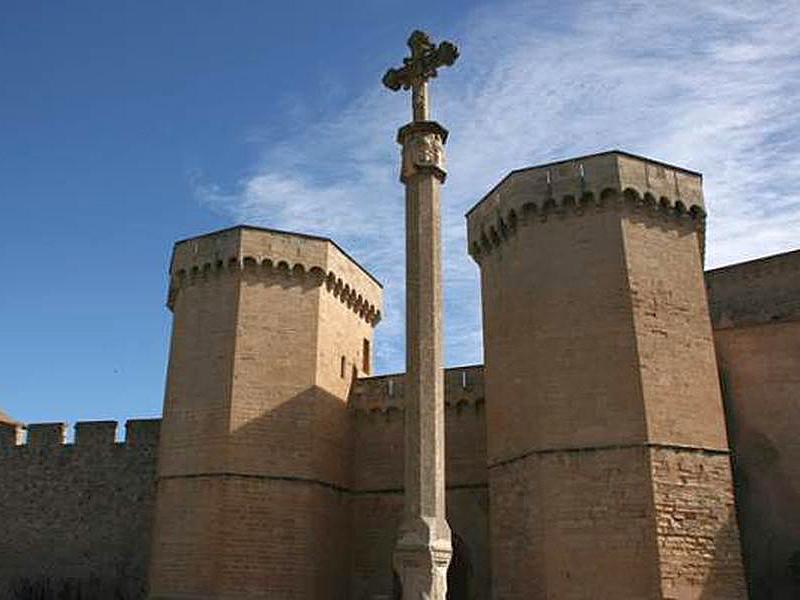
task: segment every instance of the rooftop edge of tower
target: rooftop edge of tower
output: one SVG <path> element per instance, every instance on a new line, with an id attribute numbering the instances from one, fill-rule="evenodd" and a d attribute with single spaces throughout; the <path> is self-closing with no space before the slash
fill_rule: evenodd
<path id="1" fill-rule="evenodd" d="M 534 214 L 544 221 L 550 212 L 563 213 L 571 208 L 581 212 L 588 206 L 603 207 L 612 198 L 679 216 L 686 215 L 703 225 L 705 213 L 701 173 L 619 150 L 602 152 L 519 169 L 510 172 L 466 213 L 470 254 L 474 257 L 484 254 L 499 243 L 508 231 Z"/>
<path id="2" fill-rule="evenodd" d="M 477 202 L 465 213 L 466 218 L 470 216 L 484 201 L 506 184 L 508 180 L 518 175 L 532 171 L 539 171 L 551 169 L 570 163 L 582 162 L 608 156 L 618 156 L 627 158 L 682 173 L 702 179 L 702 173 L 665 162 L 617 149 L 613 149 L 600 152 L 583 155 L 515 169 L 509 172 Z"/>
<path id="3" fill-rule="evenodd" d="M 282 236 L 288 236 L 308 240 L 328 243 L 360 270 L 379 287 L 383 289 L 383 284 L 351 255 L 345 250 L 334 240 L 328 237 L 291 231 L 244 224 L 239 224 L 233 226 L 179 240 L 175 242 L 170 263 L 170 271 L 174 269 L 176 253 L 175 249 L 182 244 L 202 239 L 245 230 L 250 231 L 267 233 Z"/>
<path id="4" fill-rule="evenodd" d="M 379 321 L 382 308 L 382 284 L 370 273 L 330 238 L 248 225 L 239 225 L 181 240 L 175 243 L 170 264 L 170 289 L 167 305 L 171 308 L 176 293 L 179 288 L 210 273 L 225 270 L 236 270 L 252 267 L 282 269 L 289 273 L 307 274 L 313 276 L 319 284 L 325 283 L 330 290 L 344 299 L 373 323 Z"/>

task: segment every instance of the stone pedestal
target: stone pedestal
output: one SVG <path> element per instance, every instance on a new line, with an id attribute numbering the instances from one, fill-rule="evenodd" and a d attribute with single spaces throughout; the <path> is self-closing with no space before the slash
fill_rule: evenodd
<path id="1" fill-rule="evenodd" d="M 402 583 L 404 600 L 445 600 L 447 593 L 447 572 L 452 553 L 450 538 L 444 538 L 436 540 L 422 541 L 416 545 L 405 547 L 399 544 L 395 551 L 394 564 Z"/>
<path id="2" fill-rule="evenodd" d="M 444 471 L 444 397 L 440 209 L 440 187 L 445 178 L 443 149 L 448 132 L 435 121 L 418 121 L 401 128 L 397 140 L 403 147 L 401 180 L 406 186 L 407 333 L 407 401 L 405 413 L 405 508 L 394 559 L 395 567 L 402 581 L 404 599 L 444 600 L 446 596 L 446 574 L 452 552 L 450 530 L 446 521 Z"/>

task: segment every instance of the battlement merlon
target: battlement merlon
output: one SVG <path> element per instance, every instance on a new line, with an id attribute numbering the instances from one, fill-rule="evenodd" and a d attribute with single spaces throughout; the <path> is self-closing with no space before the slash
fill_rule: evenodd
<path id="1" fill-rule="evenodd" d="M 632 200 L 636 203 L 674 214 L 687 216 L 697 220 L 702 227 L 704 222 L 705 208 L 702 187 L 702 174 L 676 166 L 617 150 L 604 152 L 512 171 L 467 212 L 469 253 L 475 258 L 499 244 L 506 232 L 532 213 L 544 219 L 549 211 L 562 211 L 570 207 L 580 210 L 588 205 L 598 205 L 610 197 Z"/>
<path id="2" fill-rule="evenodd" d="M 348 402 L 349 409 L 357 413 L 388 413 L 394 410 L 405 410 L 405 372 L 357 379 L 353 384 Z M 485 402 L 484 379 L 484 365 L 472 365 L 444 369 L 445 396 L 445 407 L 459 410 L 469 406 L 480 410 Z"/>
<path id="3" fill-rule="evenodd" d="M 74 443 L 70 444 L 66 443 L 68 426 L 63 422 L 25 424 L 14 422 L 0 422 L 0 449 L 7 448 L 55 449 L 66 447 L 94 449 L 104 447 L 155 448 L 158 443 L 161 419 L 130 419 L 125 424 L 125 440 L 121 443 L 116 443 L 116 433 L 118 426 L 117 421 L 97 421 L 77 422 L 74 427 L 75 435 Z"/>
<path id="4" fill-rule="evenodd" d="M 182 285 L 191 284 L 193 280 L 223 271 L 238 271 L 245 268 L 273 269 L 282 270 L 288 275 L 313 277 L 319 285 L 325 284 L 327 290 L 344 299 L 357 312 L 374 325 L 380 320 L 383 308 L 382 284 L 332 240 L 328 238 L 264 228 L 242 225 L 180 241 L 175 244 L 170 267 L 170 290 L 167 304 L 171 309 L 175 295 Z"/>

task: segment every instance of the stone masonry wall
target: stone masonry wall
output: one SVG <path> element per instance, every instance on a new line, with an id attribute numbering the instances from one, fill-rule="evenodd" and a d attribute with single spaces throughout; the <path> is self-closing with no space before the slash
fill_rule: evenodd
<path id="1" fill-rule="evenodd" d="M 516 461 L 494 465 L 489 470 L 492 509 L 491 536 L 492 554 L 504 557 L 493 562 L 492 598 L 507 600 L 556 598 L 560 600 L 617 599 L 660 599 L 658 561 L 654 558 L 656 551 L 656 531 L 647 452 L 643 446 L 614 449 L 535 453 Z"/>
<path id="2" fill-rule="evenodd" d="M 65 427 L 61 424 L 30 424 L 27 429 L 27 441 L 18 446 L 18 433 L 13 426 L 0 426 L 0 598 L 44 598 L 113 598 L 128 600 L 144 598 L 151 537 L 156 455 L 160 420 L 127 421 L 125 442 L 115 442 L 116 422 L 86 422 L 77 424 L 74 444 L 64 444 Z"/>
<path id="3" fill-rule="evenodd" d="M 652 447 L 648 450 L 652 480 L 661 576 L 662 596 L 663 600 L 681 600 L 693 598 L 701 600 L 731 600 L 748 598 L 742 572 L 740 543 L 736 518 L 729 455 L 725 454 L 686 448 L 681 449 Z"/>
<path id="4" fill-rule="evenodd" d="M 630 289 L 643 400 L 645 404 L 654 498 L 662 595 L 666 599 L 694 598 L 732 600 L 746 597 L 738 531 L 733 504 L 733 487 L 725 421 L 719 384 L 711 323 L 709 317 L 695 222 L 688 218 L 668 219 L 639 209 L 623 221 L 628 283 Z"/>
<path id="5" fill-rule="evenodd" d="M 800 250 L 709 271 L 706 276 L 717 353 L 734 462 L 737 510 L 742 536 L 742 545 L 751 598 L 756 600 L 800 598 L 800 476 L 800 354 Z"/>
<path id="6" fill-rule="evenodd" d="M 373 328 L 379 318 L 381 286 L 327 239 L 247 227 L 240 227 L 184 241 L 175 246 L 169 304 L 175 315 L 166 394 L 154 553 L 150 581 L 152 598 L 212 596 L 216 598 L 347 598 L 350 555 L 349 500 L 352 436 L 346 402 L 351 383 L 358 372 L 368 371 Z"/>
<path id="7" fill-rule="evenodd" d="M 351 508 L 353 539 L 353 566 L 350 598 L 357 600 L 377 598 L 392 598 L 392 554 L 403 507 L 403 427 L 404 375 L 389 375 L 358 380 L 351 394 L 349 405 L 353 421 L 353 483 L 351 491 Z M 490 567 L 483 375 L 482 366 L 447 369 L 445 373 L 445 397 L 447 517 L 456 541 L 458 559 L 466 576 L 466 599 L 475 600 L 489 598 Z"/>

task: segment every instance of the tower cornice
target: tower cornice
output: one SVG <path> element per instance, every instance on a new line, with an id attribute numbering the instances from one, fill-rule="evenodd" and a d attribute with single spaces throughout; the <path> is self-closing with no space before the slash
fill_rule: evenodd
<path id="1" fill-rule="evenodd" d="M 254 276 L 273 281 L 284 280 L 290 285 L 301 285 L 322 287 L 343 303 L 361 318 L 374 326 L 380 321 L 382 308 L 382 286 L 378 281 L 331 240 L 327 238 L 254 227 L 238 226 L 178 242 L 175 246 L 171 263 L 167 305 L 171 310 L 180 291 L 188 287 L 202 284 L 211 278 L 223 276 Z"/>
<path id="2" fill-rule="evenodd" d="M 620 151 L 611 151 L 513 171 L 488 193 L 467 213 L 469 254 L 478 262 L 503 244 L 520 226 L 546 222 L 554 217 L 578 216 L 596 211 L 617 210 L 657 218 L 675 225 L 687 225 L 697 228 L 703 239 L 706 214 L 702 190 L 702 174 Z"/>
<path id="3" fill-rule="evenodd" d="M 326 273 L 322 266 L 300 263 L 289 263 L 283 260 L 275 262 L 270 257 L 247 256 L 231 256 L 227 261 L 206 262 L 201 265 L 195 265 L 188 269 L 182 268 L 171 275 L 167 306 L 172 310 L 177 294 L 187 287 L 201 284 L 211 278 L 233 274 L 238 276 L 248 273 L 265 277 L 282 277 L 299 285 L 309 283 L 318 287 L 324 286 L 325 290 L 337 298 L 360 317 L 375 327 L 382 318 L 380 306 L 367 299 L 362 291 L 352 285 L 332 270 Z"/>
<path id="4" fill-rule="evenodd" d="M 630 214 L 658 218 L 665 223 L 669 222 L 676 226 L 687 226 L 697 229 L 702 235 L 705 229 L 706 213 L 701 206 L 694 204 L 688 207 L 680 200 L 663 196 L 657 199 L 649 191 L 642 194 L 639 190 L 629 187 L 621 191 L 614 188 L 605 188 L 598 194 L 588 189 L 578 198 L 568 193 L 559 199 L 549 198 L 538 201 L 533 200 L 498 211 L 493 219 L 483 221 L 479 227 L 470 227 L 468 236 L 469 254 L 478 262 L 508 240 L 520 227 L 546 223 L 553 218 L 577 217 L 593 212 L 600 212 L 606 210 L 616 210 Z"/>

